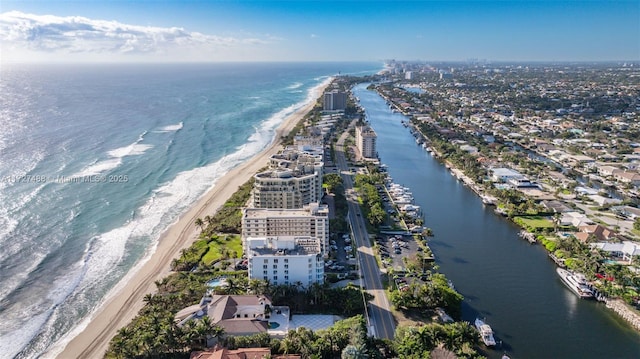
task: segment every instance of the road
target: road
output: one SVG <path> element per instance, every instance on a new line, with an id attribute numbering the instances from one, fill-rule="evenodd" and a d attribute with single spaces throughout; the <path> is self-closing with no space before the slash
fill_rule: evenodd
<path id="1" fill-rule="evenodd" d="M 337 141 L 335 149 L 335 157 L 336 165 L 341 174 L 349 208 L 348 220 L 352 229 L 352 234 L 357 247 L 357 259 L 360 270 L 362 284 L 368 293 L 374 296 L 368 307 L 367 312 L 370 325 L 374 328 L 374 336 L 380 338 L 393 339 L 395 331 L 395 320 L 391 312 L 389 301 L 387 297 L 380 277 L 381 273 L 373 251 L 362 213 L 356 199 L 349 195 L 353 187 L 353 182 L 352 175 L 346 160 L 344 146 L 344 142 L 349 133 L 345 132 Z"/>

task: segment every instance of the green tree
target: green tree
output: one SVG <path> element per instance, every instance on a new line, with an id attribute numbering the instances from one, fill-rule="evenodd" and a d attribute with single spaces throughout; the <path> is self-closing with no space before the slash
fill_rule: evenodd
<path id="1" fill-rule="evenodd" d="M 195 225 L 199 227 L 201 231 L 203 230 L 204 222 L 201 218 L 197 218 L 195 221 Z"/>
<path id="2" fill-rule="evenodd" d="M 330 173 L 323 176 L 323 182 L 328 192 L 333 193 L 337 190 L 336 189 L 342 186 L 343 182 L 342 178 L 339 174 L 335 173 Z"/>

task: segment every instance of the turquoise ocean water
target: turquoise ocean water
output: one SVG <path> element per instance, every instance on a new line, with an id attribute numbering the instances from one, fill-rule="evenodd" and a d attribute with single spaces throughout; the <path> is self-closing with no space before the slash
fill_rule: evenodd
<path id="1" fill-rule="evenodd" d="M 162 232 L 183 213 L 227 171 L 260 151 L 273 139 L 274 131 L 286 116 L 310 101 L 313 90 L 338 73 L 358 75 L 372 74 L 382 69 L 383 63 L 245 63 L 241 64 L 97 65 L 3 66 L 0 70 L 0 324 L 0 358 L 51 357 L 87 323 L 82 321 L 98 306 L 112 288 L 138 263 L 149 255 Z"/>

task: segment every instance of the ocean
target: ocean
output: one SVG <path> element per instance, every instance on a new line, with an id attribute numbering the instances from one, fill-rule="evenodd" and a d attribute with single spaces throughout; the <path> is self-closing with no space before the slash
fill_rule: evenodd
<path id="1" fill-rule="evenodd" d="M 226 172 L 259 152 L 274 138 L 275 130 L 285 117 L 316 98 L 312 94 L 314 89 L 327 83 L 335 74 L 367 75 L 383 69 L 383 63 L 221 63 L 217 64 L 41 65 L 3 65 L 0 71 L 0 324 L 0 358 L 52 357 L 86 325 L 86 319 L 128 272 L 151 254 L 161 234 Z"/>

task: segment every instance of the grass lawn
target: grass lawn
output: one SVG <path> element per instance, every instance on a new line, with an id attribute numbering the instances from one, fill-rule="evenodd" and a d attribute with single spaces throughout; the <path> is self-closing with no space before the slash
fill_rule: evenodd
<path id="1" fill-rule="evenodd" d="M 540 228 L 553 228 L 554 226 L 553 222 L 547 219 L 542 217 L 537 216 L 535 217 L 517 217 L 517 219 L 523 223 L 527 227 L 535 229 Z"/>
<path id="2" fill-rule="evenodd" d="M 242 244 L 240 236 L 236 235 L 229 235 L 227 236 L 221 236 L 213 240 L 208 243 L 208 250 L 206 254 L 202 257 L 202 262 L 206 265 L 210 265 L 211 263 L 220 259 L 223 257 L 223 251 L 226 249 L 228 252 L 229 258 L 236 258 L 240 258 L 242 254 Z M 234 250 L 236 255 L 235 257 L 234 256 Z"/>

